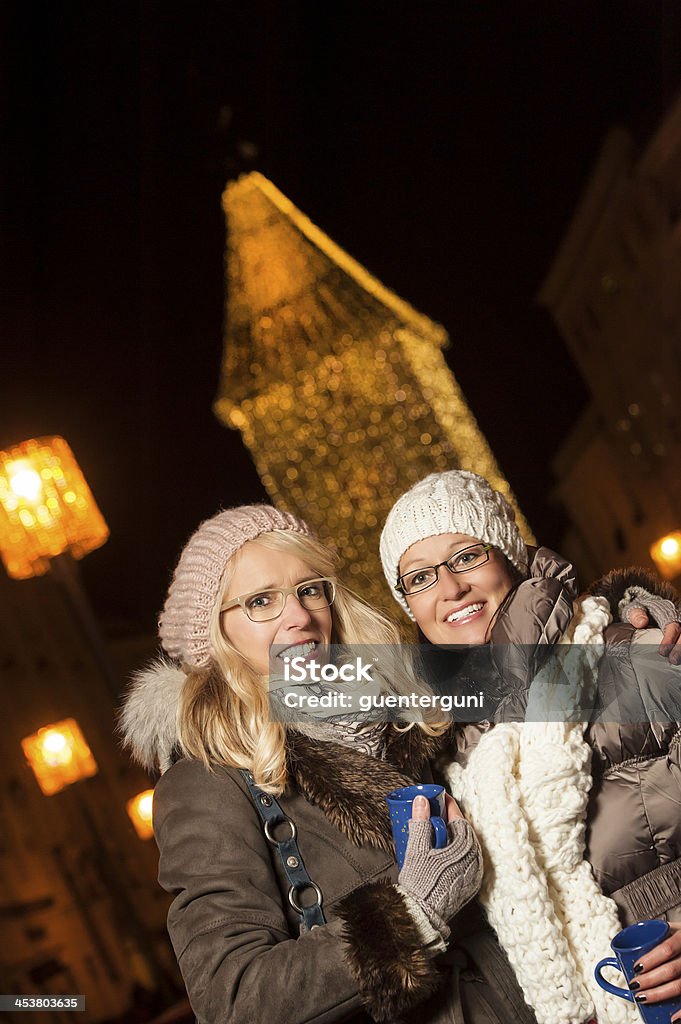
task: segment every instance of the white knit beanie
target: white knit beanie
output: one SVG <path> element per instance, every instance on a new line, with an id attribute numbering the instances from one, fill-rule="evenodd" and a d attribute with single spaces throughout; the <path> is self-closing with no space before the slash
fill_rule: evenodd
<path id="1" fill-rule="evenodd" d="M 453 470 L 430 475 L 415 485 L 398 499 L 389 513 L 381 535 L 380 552 L 384 573 L 395 598 L 413 621 L 413 616 L 402 593 L 395 589 L 399 574 L 399 563 L 403 554 L 416 542 L 430 537 L 447 533 L 467 535 L 497 547 L 521 572 L 527 569 L 527 551 L 515 521 L 513 509 L 501 493 L 494 490 L 483 477 L 465 470 Z"/>
<path id="2" fill-rule="evenodd" d="M 227 562 L 245 543 L 271 531 L 288 531 L 308 535 L 310 531 L 306 524 L 292 515 L 265 504 L 237 507 L 223 511 L 202 523 L 188 541 L 181 554 L 159 622 L 159 634 L 163 648 L 172 657 L 191 667 L 205 667 L 210 661 L 209 636 L 210 617 L 219 593 Z"/>

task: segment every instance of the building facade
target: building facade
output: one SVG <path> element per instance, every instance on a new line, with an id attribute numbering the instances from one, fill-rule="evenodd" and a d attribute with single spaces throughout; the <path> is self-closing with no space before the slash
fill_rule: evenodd
<path id="1" fill-rule="evenodd" d="M 681 527 L 681 475 L 677 472 L 681 448 L 681 106 L 679 98 L 641 153 L 624 130 L 613 130 L 604 143 L 595 168 L 538 297 L 549 310 L 590 388 L 592 401 L 555 458 L 556 496 L 572 522 L 564 543 L 565 553 L 575 560 L 584 577 L 593 577 L 614 565 L 651 564 L 650 547 L 662 536 Z"/>
<path id="2" fill-rule="evenodd" d="M 126 802 L 152 782 L 123 755 L 115 735 L 115 698 L 102 677 L 52 575 L 26 580 L 10 580 L 0 567 L 0 653 L 3 726 L 0 732 L 0 919 L 3 941 L 0 951 L 0 992 L 26 995 L 85 994 L 86 1013 L 56 1010 L 34 1016 L 56 1022 L 113 1020 L 127 1012 L 141 995 L 167 1006 L 182 988 L 166 932 L 165 921 L 169 899 L 157 884 L 158 855 L 153 839 L 139 839 L 126 812 Z M 97 763 L 97 773 L 48 796 L 43 793 L 25 756 L 21 741 L 48 725 L 75 718 Z M 153 652 L 153 638 L 136 638 L 112 652 L 122 679 Z M 23 1024 L 35 1018 L 30 1012 L 4 1015 Z"/>

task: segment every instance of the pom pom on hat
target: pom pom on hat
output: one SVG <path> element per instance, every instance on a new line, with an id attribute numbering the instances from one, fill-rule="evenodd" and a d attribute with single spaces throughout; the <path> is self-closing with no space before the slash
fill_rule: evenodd
<path id="1" fill-rule="evenodd" d="M 263 504 L 237 507 L 223 511 L 202 523 L 188 541 L 181 554 L 159 622 L 159 634 L 164 651 L 184 665 L 194 668 L 205 667 L 210 661 L 209 630 L 211 614 L 219 594 L 226 565 L 230 558 L 247 542 L 265 533 L 277 530 L 309 535 L 311 531 L 303 521 L 272 506 Z"/>
<path id="2" fill-rule="evenodd" d="M 398 580 L 400 559 L 412 544 L 429 537 L 449 533 L 467 535 L 497 547 L 521 572 L 527 568 L 527 551 L 515 521 L 513 509 L 501 493 L 493 489 L 483 477 L 465 470 L 454 470 L 430 475 L 415 485 L 398 499 L 388 515 L 380 540 L 380 552 L 384 572 L 394 597 L 410 617 L 414 619 L 403 594 L 395 589 Z"/>

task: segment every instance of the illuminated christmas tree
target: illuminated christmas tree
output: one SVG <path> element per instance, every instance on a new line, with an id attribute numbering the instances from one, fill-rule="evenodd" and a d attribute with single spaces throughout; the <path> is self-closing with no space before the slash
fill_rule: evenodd
<path id="1" fill-rule="evenodd" d="M 393 294 L 306 218 L 272 183 L 256 172 L 229 184 L 223 197 L 228 233 L 226 261 L 227 291 L 225 343 L 220 387 L 214 410 L 223 424 L 240 430 L 273 503 L 306 519 L 320 536 L 334 544 L 363 596 L 385 607 L 391 607 L 378 556 L 380 529 L 395 498 L 430 472 L 462 467 L 480 473 L 510 498 L 525 538 L 533 537 L 441 351 L 448 342 L 446 331 Z"/>

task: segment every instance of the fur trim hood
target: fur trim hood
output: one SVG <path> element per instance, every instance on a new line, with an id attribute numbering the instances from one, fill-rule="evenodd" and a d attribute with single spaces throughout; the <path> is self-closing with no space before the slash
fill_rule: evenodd
<path id="1" fill-rule="evenodd" d="M 618 609 L 620 603 L 631 588 L 639 588 L 655 596 L 671 601 L 681 613 L 681 603 L 678 592 L 670 583 L 661 580 L 652 572 L 642 568 L 630 567 L 623 569 L 613 569 L 603 577 L 589 586 L 587 593 L 592 596 L 599 597 L 605 597 L 608 601 L 612 615 L 615 622 L 619 617 Z"/>
<path id="2" fill-rule="evenodd" d="M 174 661 L 161 657 L 135 673 L 128 688 L 119 714 L 117 730 L 121 736 L 124 747 L 130 751 L 134 760 L 150 773 L 162 773 L 167 770 L 176 758 L 174 754 L 178 743 L 178 728 L 177 723 L 181 691 L 187 676 Z"/>

